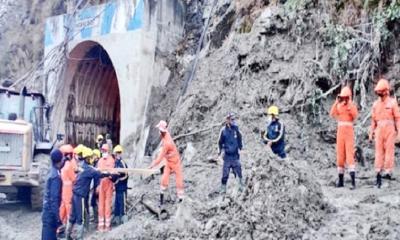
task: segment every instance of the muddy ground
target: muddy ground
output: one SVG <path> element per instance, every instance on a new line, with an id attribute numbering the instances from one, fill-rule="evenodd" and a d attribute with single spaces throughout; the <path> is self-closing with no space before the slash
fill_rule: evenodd
<path id="1" fill-rule="evenodd" d="M 272 1 L 237 1 L 218 1 L 200 57 L 196 75 L 177 107 L 171 99 L 165 98 L 161 89 L 154 89 L 154 101 L 149 103 L 148 124 L 153 125 L 162 116 L 169 120 L 172 135 L 189 134 L 176 140 L 183 158 L 186 192 L 186 200 L 180 204 L 176 203 L 173 177 L 166 207 L 172 216 L 167 220 L 161 222 L 139 202 L 143 194 L 153 205 L 157 205 L 160 175 L 146 182 L 134 177 L 130 183 L 129 198 L 129 221 L 125 224 L 115 228 L 108 234 L 88 233 L 86 239 L 322 239 L 400 239 L 399 227 L 400 221 L 400 173 L 397 169 L 395 173 L 396 180 L 384 183 L 382 189 L 374 189 L 373 156 L 373 146 L 366 143 L 366 130 L 368 126 L 368 111 L 374 98 L 370 91 L 365 99 L 367 107 L 360 108 L 360 117 L 357 122 L 357 143 L 364 151 L 366 166 L 357 166 L 357 189 L 351 192 L 348 181 L 345 188 L 339 189 L 334 187 L 336 179 L 334 133 L 336 123 L 327 115 L 336 93 L 332 87 L 341 82 L 333 69 L 333 47 L 324 41 L 326 36 L 315 30 L 315 26 L 323 26 L 332 20 L 329 1 Z M 239 193 L 233 175 L 230 177 L 228 194 L 224 197 L 219 195 L 221 166 L 208 160 L 216 155 L 218 134 L 225 114 L 231 111 L 238 115 L 237 121 L 244 137 L 244 149 L 242 159 L 246 187 L 244 193 Z M 0 204 L 0 239 L 38 239 L 40 234 L 40 214 L 32 212 L 20 204 Z M 202 2 L 187 0 L 189 7 L 187 37 L 173 58 L 175 62 L 175 74 L 166 87 L 167 94 L 173 93 L 174 99 L 179 93 L 187 76 L 199 33 L 199 17 Z M 276 104 L 282 109 L 281 120 L 286 125 L 288 160 L 281 161 L 272 155 L 260 141 L 260 133 L 265 126 L 264 109 L 271 104 Z M 400 63 L 396 62 L 382 73 L 386 76 L 394 76 Z M 153 149 L 157 145 L 156 130 L 150 136 L 148 149 Z M 293 10 L 293 2 L 299 2 L 300 8 Z M 366 90 L 371 91 L 372 82 L 368 82 Z M 28 223 L 29 227 L 21 230 L 22 223 Z M 361 97 L 357 95 L 355 99 L 359 105 Z M 388 52 L 387 54 L 394 57 L 396 53 Z"/>

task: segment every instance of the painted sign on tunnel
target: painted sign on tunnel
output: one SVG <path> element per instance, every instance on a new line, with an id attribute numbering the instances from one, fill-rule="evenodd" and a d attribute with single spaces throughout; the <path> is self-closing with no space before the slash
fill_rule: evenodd
<path id="1" fill-rule="evenodd" d="M 45 48 L 49 48 L 63 42 L 68 33 L 69 40 L 83 40 L 105 35 L 116 33 L 123 33 L 136 30 L 141 28 L 144 8 L 144 0 L 132 1 L 120 0 L 104 4 L 91 7 L 80 10 L 75 16 L 67 14 L 49 18 L 46 23 L 45 30 L 45 41 L 44 39 Z"/>

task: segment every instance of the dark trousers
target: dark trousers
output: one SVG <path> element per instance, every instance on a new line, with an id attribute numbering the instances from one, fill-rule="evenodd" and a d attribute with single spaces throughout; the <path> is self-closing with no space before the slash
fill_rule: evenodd
<path id="1" fill-rule="evenodd" d="M 57 240 L 57 219 L 56 219 L 52 217 L 44 217 L 42 221 L 42 240 Z M 46 216 L 45 214 L 44 216 Z"/>
<path id="2" fill-rule="evenodd" d="M 69 221 L 71 224 L 75 224 L 82 225 L 83 221 L 84 223 L 85 217 L 86 207 L 85 198 L 79 196 L 75 194 L 73 195 L 72 204 L 72 208 L 70 216 Z"/>
<path id="3" fill-rule="evenodd" d="M 91 196 L 90 204 L 92 208 L 93 208 L 97 207 L 97 203 L 98 197 L 96 193 L 96 189 L 94 188 L 92 193 Z"/>
<path id="4" fill-rule="evenodd" d="M 125 214 L 126 201 L 127 191 L 118 191 L 117 189 L 116 194 L 114 210 L 114 216 L 124 216 Z"/>
<path id="5" fill-rule="evenodd" d="M 235 160 L 224 160 L 223 167 L 223 174 L 221 182 L 224 185 L 226 185 L 229 177 L 230 170 L 232 169 L 236 177 L 241 178 L 242 178 L 242 173 L 241 164 L 239 159 Z"/>

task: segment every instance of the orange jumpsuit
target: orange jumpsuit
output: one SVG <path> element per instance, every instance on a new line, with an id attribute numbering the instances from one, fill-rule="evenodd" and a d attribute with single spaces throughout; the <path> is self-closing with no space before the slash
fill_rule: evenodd
<path id="1" fill-rule="evenodd" d="M 162 145 L 161 150 L 158 156 L 150 166 L 155 166 L 159 164 L 162 160 L 166 159 L 166 163 L 163 175 L 161 179 L 161 192 L 164 192 L 168 188 L 169 182 L 169 178 L 171 173 L 175 173 L 176 177 L 176 185 L 178 198 L 183 198 L 184 192 L 183 174 L 180 157 L 179 153 L 175 144 L 170 134 L 166 132 L 164 137 L 162 137 Z"/>
<path id="2" fill-rule="evenodd" d="M 98 215 L 99 219 L 98 222 L 98 226 L 99 230 L 105 229 L 109 230 L 111 226 L 111 220 L 112 200 L 114 188 L 114 184 L 110 178 L 102 178 L 98 187 L 99 188 L 98 209 Z M 105 158 L 101 158 L 98 163 L 98 167 L 100 170 L 105 169 L 111 169 L 115 167 L 115 160 L 112 156 L 108 156 Z"/>
<path id="3" fill-rule="evenodd" d="M 376 100 L 373 105 L 372 110 L 372 116 L 371 129 L 375 136 L 375 169 L 378 174 L 383 170 L 388 174 L 392 173 L 394 166 L 395 143 L 396 133 L 396 127 L 398 132 L 400 129 L 400 114 L 398 105 L 396 100 L 388 96 L 383 102 L 381 99 Z"/>
<path id="4" fill-rule="evenodd" d="M 72 208 L 73 185 L 76 179 L 76 175 L 75 171 L 77 167 L 77 164 L 75 159 L 73 158 L 72 160 L 66 161 L 64 166 L 61 170 L 62 188 L 62 198 L 59 213 L 60 211 L 60 218 L 63 224 L 66 224 Z"/>
<path id="5" fill-rule="evenodd" d="M 357 107 L 350 99 L 347 105 L 343 103 L 335 102 L 331 108 L 330 115 L 338 121 L 337 136 L 337 144 L 336 148 L 337 154 L 337 168 L 339 173 L 344 173 L 345 166 L 346 164 L 350 172 L 355 172 L 354 149 L 354 134 L 353 123 L 357 117 L 358 113 Z"/>

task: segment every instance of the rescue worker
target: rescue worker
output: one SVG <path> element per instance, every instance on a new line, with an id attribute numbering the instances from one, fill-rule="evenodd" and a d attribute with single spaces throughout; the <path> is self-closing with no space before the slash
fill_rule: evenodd
<path id="1" fill-rule="evenodd" d="M 375 160 L 376 182 L 377 187 L 380 188 L 382 184 L 382 174 L 384 174 L 383 178 L 391 180 L 392 176 L 392 173 L 394 166 L 395 142 L 399 142 L 400 138 L 400 114 L 398 104 L 396 100 L 390 96 L 390 87 L 389 82 L 385 79 L 380 79 L 377 84 L 374 90 L 379 97 L 374 103 L 372 107 L 372 118 L 371 127 L 369 135 L 369 139 L 371 142 L 375 138 Z"/>
<path id="2" fill-rule="evenodd" d="M 93 178 L 92 194 L 90 202 L 93 212 L 93 221 L 94 223 L 98 223 L 98 195 L 96 190 L 99 183 L 100 179 L 96 178 Z M 93 161 L 90 165 L 97 169 L 98 161 L 100 159 L 101 155 L 100 151 L 98 149 L 94 149 L 93 152 Z"/>
<path id="3" fill-rule="evenodd" d="M 110 176 L 109 178 L 105 178 L 101 179 L 98 187 L 97 188 L 99 200 L 98 203 L 98 231 L 103 232 L 112 230 L 111 229 L 112 202 L 114 187 L 114 185 Z M 114 168 L 115 164 L 115 160 L 110 153 L 109 145 L 104 143 L 101 148 L 102 156 L 98 162 L 98 168 L 101 170 L 105 170 L 109 171 Z"/>
<path id="4" fill-rule="evenodd" d="M 71 236 L 74 224 L 76 224 L 77 239 L 83 239 L 84 230 L 85 212 L 85 199 L 88 195 L 90 190 L 90 185 L 93 178 L 97 178 L 110 177 L 111 175 L 106 172 L 101 172 L 90 166 L 90 160 L 93 155 L 92 149 L 87 148 L 82 149 L 82 156 L 80 156 L 79 168 L 79 172 L 77 176 L 76 181 L 73 187 L 73 201 L 71 214 L 67 225 L 66 234 L 67 240 L 72 239 Z"/>
<path id="5" fill-rule="evenodd" d="M 99 134 L 96 139 L 96 146 L 95 148 L 100 150 L 104 143 L 105 143 L 103 135 Z"/>
<path id="6" fill-rule="evenodd" d="M 62 184 L 60 174 L 60 170 L 63 165 L 63 155 L 61 151 L 56 149 L 51 152 L 50 156 L 52 164 L 49 174 L 47 178 L 44 193 L 43 201 L 42 222 L 42 240 L 57 240 L 57 230 L 62 224 L 60 217 L 59 211 L 61 202 L 61 194 Z"/>
<path id="7" fill-rule="evenodd" d="M 69 145 L 64 145 L 60 147 L 60 151 L 64 154 L 64 165 L 61 170 L 62 188 L 62 199 L 60 209 L 60 218 L 64 226 L 66 226 L 68 218 L 70 214 L 72 206 L 72 188 L 76 178 L 76 174 L 75 172 L 77 168 L 77 164 L 73 156 L 73 152 L 74 150 L 72 146 L 68 144 Z"/>
<path id="8" fill-rule="evenodd" d="M 265 144 L 269 147 L 270 147 L 274 154 L 278 156 L 283 159 L 286 158 L 285 145 L 285 128 L 283 124 L 279 121 L 279 108 L 276 106 L 271 106 L 266 110 L 267 116 L 267 123 L 266 130 L 263 134 L 262 137 Z"/>
<path id="9" fill-rule="evenodd" d="M 240 160 L 240 152 L 243 146 L 242 143 L 242 136 L 237 125 L 234 124 L 235 118 L 233 113 L 229 113 L 226 117 L 226 121 L 225 126 L 221 129 L 218 142 L 219 152 L 219 156 L 223 155 L 223 170 L 221 182 L 221 193 L 226 193 L 226 187 L 229 176 L 230 170 L 232 169 L 234 174 L 238 179 L 239 187 L 239 191 L 242 191 L 243 187 L 242 172 Z"/>
<path id="10" fill-rule="evenodd" d="M 178 202 L 182 202 L 184 197 L 184 189 L 183 172 L 181 162 L 180 155 L 174 142 L 167 128 L 167 123 L 162 120 L 155 126 L 158 128 L 161 138 L 161 148 L 160 152 L 155 160 L 151 164 L 149 168 L 154 168 L 164 160 L 165 160 L 165 165 L 160 185 L 160 207 L 162 207 L 164 203 L 164 195 L 168 187 L 169 183 L 170 174 L 175 173 L 176 186 L 177 192 Z"/>
<path id="11" fill-rule="evenodd" d="M 344 187 L 344 175 L 346 164 L 351 178 L 351 189 L 354 189 L 356 187 L 355 180 L 355 162 L 354 155 L 355 151 L 354 144 L 354 131 L 353 124 L 356 119 L 358 115 L 358 111 L 356 106 L 352 100 L 352 94 L 351 89 L 346 85 L 341 91 L 336 100 L 332 106 L 330 112 L 330 117 L 337 119 L 337 131 L 336 144 L 338 179 L 337 187 Z"/>
<path id="12" fill-rule="evenodd" d="M 115 195 L 114 216 L 117 225 L 127 222 L 126 211 L 126 206 L 128 183 L 128 174 L 126 173 L 119 173 L 121 174 L 115 176 L 114 180 L 116 196 Z M 114 148 L 113 152 L 115 156 L 115 168 L 128 168 L 127 164 L 126 163 L 122 158 L 123 149 L 122 146 L 118 145 Z"/>

